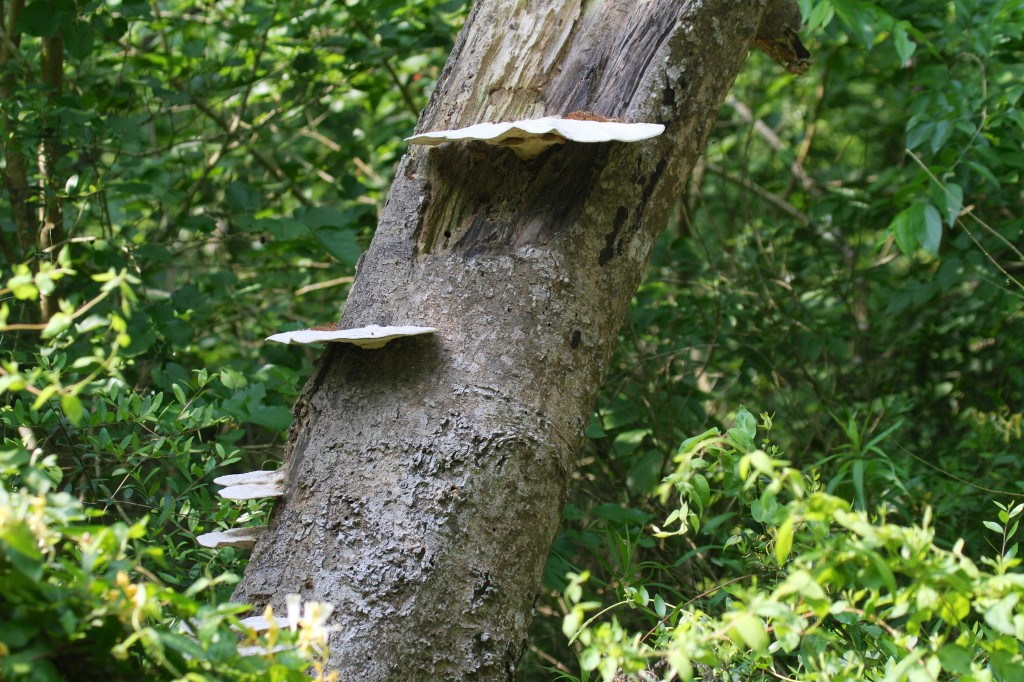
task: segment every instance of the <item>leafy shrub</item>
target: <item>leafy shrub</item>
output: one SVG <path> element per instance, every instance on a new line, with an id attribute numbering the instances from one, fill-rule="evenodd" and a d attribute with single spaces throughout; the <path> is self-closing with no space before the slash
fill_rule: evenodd
<path id="1" fill-rule="evenodd" d="M 135 310 L 134 279 L 122 271 L 80 277 L 64 248 L 53 267 L 42 268 L 34 276 L 18 265 L 3 290 L 19 301 L 34 301 L 60 280 L 93 297 L 77 305 L 60 297 L 59 311 L 46 323 L 7 323 L 8 305 L 0 313 L 0 335 L 38 335 L 41 344 L 15 343 L 2 362 L 0 420 L 5 432 L 0 452 L 0 680 L 130 680 L 145 679 L 306 680 L 309 666 L 322 670 L 326 656 L 323 608 L 312 604 L 300 631 L 275 629 L 265 636 L 240 643 L 237 615 L 251 606 L 226 602 L 243 557 L 235 550 L 216 551 L 196 547 L 195 536 L 199 531 L 248 523 L 265 512 L 265 504 L 250 503 L 243 507 L 213 504 L 208 486 L 214 472 L 241 459 L 231 431 L 212 436 L 239 412 L 212 398 L 215 382 L 238 388 L 241 383 L 199 369 L 189 383 L 172 383 L 171 398 L 160 392 L 131 390 L 123 379 L 133 341 L 128 331 Z M 108 305 L 117 296 L 122 305 Z"/>
<path id="2" fill-rule="evenodd" d="M 661 485 L 661 499 L 673 501 L 672 510 L 653 534 L 662 543 L 683 538 L 700 544 L 699 560 L 731 565 L 732 580 L 695 586 L 701 592 L 684 596 L 678 588 L 636 579 L 616 587 L 619 600 L 609 607 L 584 594 L 589 573 L 574 574 L 564 596 L 568 609 L 563 625 L 565 635 L 580 643 L 579 664 L 585 675 L 596 670 L 608 682 L 620 671 L 658 670 L 657 677 L 691 679 L 698 670 L 704 679 L 899 680 L 936 680 L 943 674 L 959 680 L 1014 680 L 1024 675 L 1024 658 L 1018 646 L 1024 638 L 1024 575 L 1019 570 L 1017 534 L 1024 502 L 998 506 L 998 520 L 983 524 L 996 535 L 995 552 L 973 559 L 965 554 L 962 541 L 947 550 L 936 545 L 931 515 L 927 510 L 921 524 L 903 525 L 887 522 L 885 504 L 869 512 L 826 492 L 816 472 L 793 469 L 769 439 L 772 420 L 762 413 L 760 446 L 754 416 L 740 409 L 735 426 L 723 435 L 716 428 L 682 442 L 673 458 L 674 470 Z M 615 613 L 632 610 L 627 628 Z"/>
<path id="3" fill-rule="evenodd" d="M 164 563 L 161 550 L 147 545 L 146 521 L 95 525 L 80 504 L 64 492 L 41 492 L 49 486 L 43 485 L 33 494 L 29 485 L 14 493 L 0 488 L 0 647 L 0 679 L 37 681 L 110 680 L 114 682 L 134 680 L 307 680 L 306 668 L 322 665 L 326 657 L 326 637 L 322 627 L 325 611 L 314 606 L 298 631 L 276 629 L 258 639 L 250 630 L 246 643 L 239 642 L 237 614 L 250 608 L 245 604 L 211 603 L 208 595 L 218 586 L 238 581 L 231 573 L 199 580 L 182 593 L 165 585 L 151 572 L 151 565 Z M 53 470 L 53 457 L 28 463 L 29 467 Z M 6 485 L 13 470 L 23 474 L 25 467 L 12 468 L 10 458 L 3 479 Z"/>

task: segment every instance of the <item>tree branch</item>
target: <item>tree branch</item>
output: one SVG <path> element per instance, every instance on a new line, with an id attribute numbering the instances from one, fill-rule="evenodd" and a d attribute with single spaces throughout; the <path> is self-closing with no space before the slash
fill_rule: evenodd
<path id="1" fill-rule="evenodd" d="M 285 183 L 290 193 L 301 203 L 306 206 L 312 205 L 311 201 L 302 194 L 301 190 L 278 166 L 274 161 L 255 148 L 250 148 L 249 151 L 256 160 L 277 179 Z M 190 92 L 190 100 L 196 108 L 208 117 L 226 132 L 230 134 L 234 132 L 234 126 L 226 120 L 211 107 Z"/>
<path id="2" fill-rule="evenodd" d="M 19 248 L 23 256 L 31 250 L 36 226 L 29 202 L 32 193 L 29 186 L 28 164 L 20 149 L 20 138 L 17 123 L 5 109 L 3 119 L 6 140 L 3 149 L 6 162 L 6 170 L 4 181 L 10 199 Z M 0 74 L 0 96 L 6 102 L 13 102 L 18 75 L 27 73 L 24 56 L 20 53 L 20 37 L 13 29 L 24 4 L 24 0 L 14 0 L 0 16 Z M 24 66 L 20 71 L 7 67 L 12 59 Z M 16 254 L 7 254 L 10 249 L 5 240 L 4 254 L 14 262 Z"/>
<path id="3" fill-rule="evenodd" d="M 63 240 L 63 214 L 60 194 L 63 184 L 57 174 L 57 166 L 62 156 L 60 146 L 60 129 L 53 111 L 62 88 L 63 72 L 63 28 L 53 36 L 42 39 L 41 63 L 41 78 L 47 89 L 48 102 L 51 108 L 48 112 L 50 119 L 45 127 L 39 160 L 40 182 L 43 197 L 42 220 L 37 242 L 39 250 L 43 252 Z M 46 321 L 56 312 L 55 301 L 60 297 L 59 285 L 51 295 L 40 294 L 40 307 L 42 319 Z"/>

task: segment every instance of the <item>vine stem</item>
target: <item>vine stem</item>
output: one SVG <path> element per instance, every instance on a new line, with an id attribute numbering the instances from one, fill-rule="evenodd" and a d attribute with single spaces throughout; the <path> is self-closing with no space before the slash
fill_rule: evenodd
<path id="1" fill-rule="evenodd" d="M 1024 285 L 1010 274 L 991 254 L 978 240 L 958 216 L 956 222 L 988 259 L 1008 280 L 1013 282 L 1019 289 L 1024 290 Z M 962 214 L 972 217 L 984 230 L 1007 246 L 1019 259 L 1024 260 L 1024 254 L 1011 242 L 975 214 L 973 207 L 962 208 Z M 915 161 L 934 183 L 938 185 L 946 195 L 952 197 L 952 193 L 945 185 L 911 149 L 905 149 L 906 153 Z"/>

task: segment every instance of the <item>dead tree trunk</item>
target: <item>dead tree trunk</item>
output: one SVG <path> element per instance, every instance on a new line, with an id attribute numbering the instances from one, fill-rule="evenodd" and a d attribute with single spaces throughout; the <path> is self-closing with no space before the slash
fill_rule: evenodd
<path id="1" fill-rule="evenodd" d="M 345 680 L 510 680 L 521 652 L 550 542 L 559 524 L 564 492 L 616 337 L 669 208 L 698 156 L 766 11 L 766 0 L 478 0 L 417 129 L 423 131 L 581 111 L 627 120 L 665 123 L 665 135 L 639 143 L 565 144 L 526 162 L 505 149 L 464 142 L 410 150 L 401 163 L 372 244 L 362 263 L 339 326 L 414 325 L 437 327 L 437 335 L 399 340 L 377 351 L 334 345 L 326 351 L 296 406 L 286 461 L 286 490 L 234 596 L 261 609 L 267 602 L 281 608 L 286 593 L 333 603 L 332 665 Z"/>

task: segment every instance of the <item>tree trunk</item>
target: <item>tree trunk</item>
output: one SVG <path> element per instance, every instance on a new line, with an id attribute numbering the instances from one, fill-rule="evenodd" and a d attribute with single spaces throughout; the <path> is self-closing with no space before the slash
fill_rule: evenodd
<path id="1" fill-rule="evenodd" d="M 510 680 L 520 654 L 574 461 L 620 327 L 671 204 L 700 153 L 765 11 L 765 1 L 727 0 L 478 0 L 417 129 L 425 131 L 579 111 L 667 125 L 663 136 L 637 143 L 565 144 L 524 162 L 507 149 L 476 142 L 412 148 L 402 161 L 372 244 L 363 259 L 339 326 L 414 325 L 437 327 L 435 336 L 402 339 L 376 351 L 336 345 L 326 350 L 296 406 L 286 459 L 286 495 L 277 501 L 268 529 L 257 545 L 235 599 L 281 610 L 287 592 L 334 604 L 331 664 L 345 680 Z"/>

